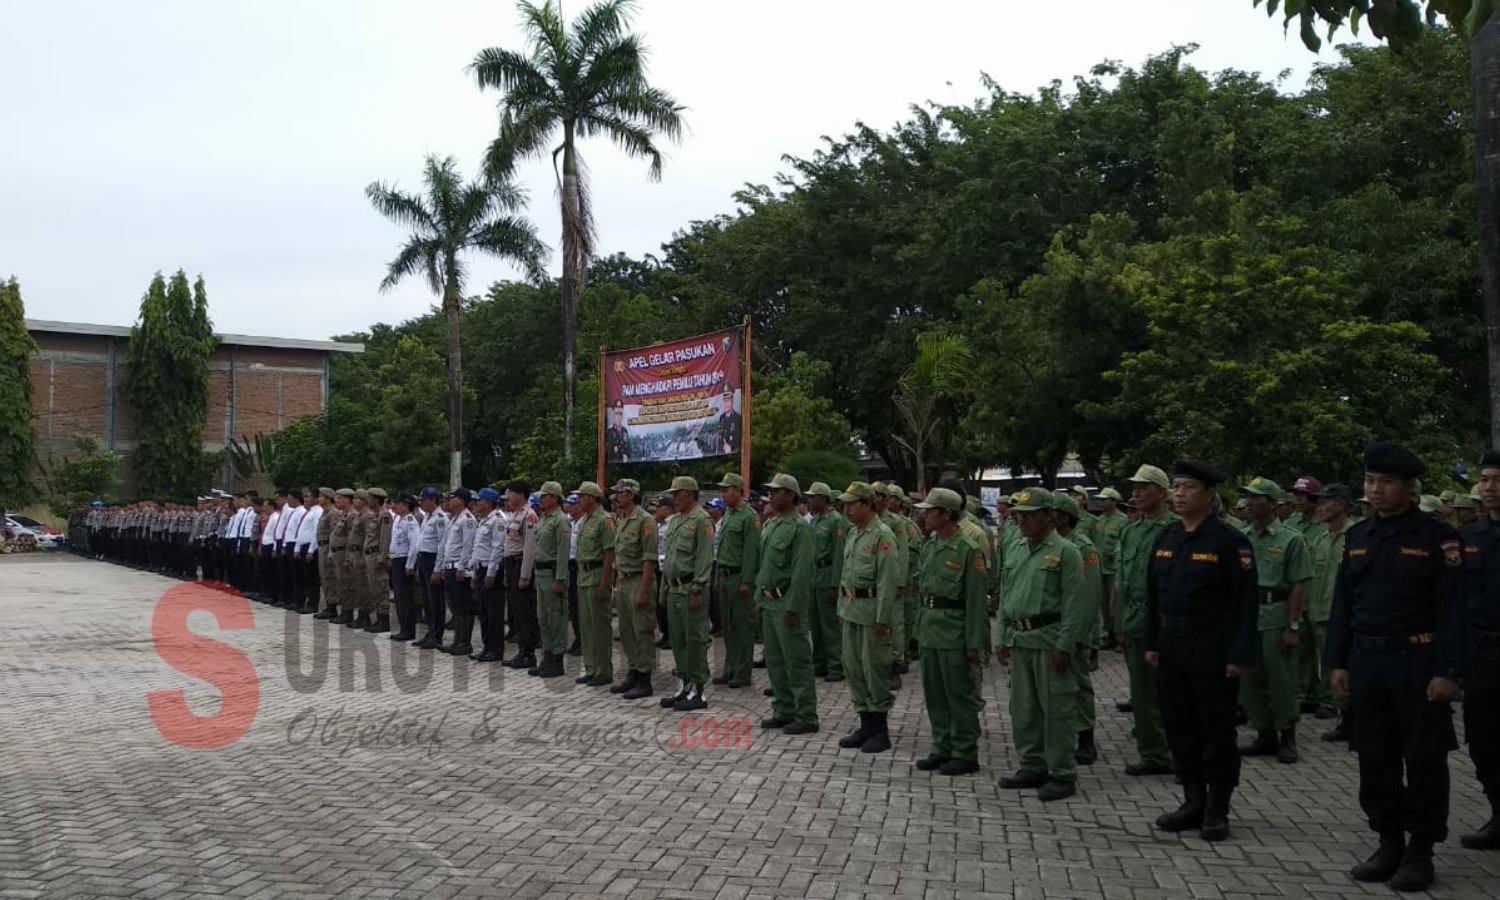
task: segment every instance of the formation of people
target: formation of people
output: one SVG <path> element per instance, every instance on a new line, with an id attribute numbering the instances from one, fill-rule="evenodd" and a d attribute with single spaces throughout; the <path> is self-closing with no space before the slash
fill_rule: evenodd
<path id="1" fill-rule="evenodd" d="M 1129 499 L 1116 490 L 1022 488 L 991 513 L 958 481 L 943 481 L 918 501 L 895 484 L 853 482 L 840 491 L 779 473 L 755 493 L 734 473 L 715 485 L 723 494 L 705 502 L 697 480 L 678 476 L 664 494 L 649 498 L 633 478 L 565 490 L 559 482 L 389 495 L 381 489 L 289 489 L 270 497 L 211 495 L 191 501 L 96 505 L 69 520 L 73 544 L 86 555 L 233 587 L 262 602 L 428 649 L 549 678 L 566 676 L 565 656 L 581 656 L 576 683 L 681 712 L 706 709 L 713 691 L 750 689 L 754 667 L 767 669 L 771 710 L 761 726 L 795 737 L 821 731 L 817 680 L 845 682 L 860 725 L 836 741 L 843 749 L 874 754 L 893 747 L 889 712 L 913 663 L 918 666 L 931 743 L 915 768 L 951 777 L 978 772 L 984 669 L 991 657 L 1005 668 L 1017 770 L 998 783 L 1054 802 L 1074 795 L 1079 768 L 1097 761 L 1093 678 L 1101 648 L 1121 649 L 1129 672 L 1136 759 L 1123 768 L 1127 777 L 1177 776 L 1182 805 L 1156 818 L 1157 828 L 1224 841 L 1244 757 L 1267 756 L 1295 765 L 1301 715 L 1338 720 L 1324 739 L 1347 740 L 1359 758 L 1360 796 L 1379 848 L 1351 877 L 1419 891 L 1435 880 L 1434 847 L 1448 837 L 1448 753 L 1458 748 L 1449 705 L 1462 697 L 1470 752 L 1493 815 L 1461 843 L 1471 849 L 1500 849 L 1500 724 L 1485 712 L 1500 695 L 1500 451 L 1485 453 L 1470 494 L 1422 495 L 1420 460 L 1399 445 L 1367 447 L 1363 491 L 1301 475 L 1287 492 L 1263 476 L 1239 486 L 1244 502 L 1228 511 L 1217 493 L 1226 478 L 1207 462 L 1183 459 L 1168 471 L 1143 464 L 1129 480 Z M 659 684 L 658 648 L 671 649 L 674 686 Z M 722 670 L 712 673 L 709 649 L 715 633 L 724 639 Z M 617 677 L 613 647 L 617 631 L 626 667 Z M 1254 737 L 1237 746 L 1241 719 Z"/>

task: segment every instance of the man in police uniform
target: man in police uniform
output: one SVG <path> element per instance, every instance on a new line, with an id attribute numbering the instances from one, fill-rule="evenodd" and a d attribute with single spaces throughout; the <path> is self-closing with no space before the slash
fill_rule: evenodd
<path id="1" fill-rule="evenodd" d="M 454 631 L 451 643 L 437 648 L 442 652 L 457 656 L 469 656 L 473 651 L 471 642 L 475 615 L 478 609 L 473 586 L 471 564 L 473 546 L 478 528 L 478 521 L 467 506 L 474 497 L 467 488 L 459 487 L 452 490 L 445 506 L 451 520 L 444 534 L 443 545 L 438 557 L 438 570 L 433 577 L 442 579 L 448 608 L 452 616 Z"/>
<path id="2" fill-rule="evenodd" d="M 839 747 L 870 753 L 889 751 L 891 747 L 888 728 L 888 714 L 894 699 L 889 683 L 889 643 L 893 622 L 903 615 L 899 590 L 905 582 L 906 556 L 897 546 L 897 539 L 879 515 L 878 506 L 883 505 L 881 495 L 867 482 L 853 482 L 839 496 L 852 527 L 845 540 L 838 615 L 843 624 L 842 637 L 844 670 L 849 683 L 851 701 L 860 719 L 860 727 L 839 741 Z"/>
<path id="3" fill-rule="evenodd" d="M 1242 490 L 1248 497 L 1247 511 L 1250 528 L 1246 534 L 1254 551 L 1258 582 L 1259 622 L 1258 654 L 1253 671 L 1241 681 L 1241 703 L 1257 738 L 1240 749 L 1243 756 L 1276 755 L 1279 763 L 1297 763 L 1296 726 L 1299 717 L 1300 685 L 1296 653 L 1302 635 L 1305 590 L 1313 575 L 1311 553 L 1302 534 L 1276 518 L 1276 509 L 1282 493 L 1278 485 L 1266 478 L 1254 478 Z"/>
<path id="4" fill-rule="evenodd" d="M 1478 488 L 1484 516 L 1461 529 L 1464 551 L 1469 653 L 1464 706 L 1465 732 L 1477 778 L 1491 806 L 1491 818 L 1477 831 L 1460 837 L 1463 847 L 1479 850 L 1500 849 L 1500 714 L 1496 714 L 1500 706 L 1500 450 L 1485 451 L 1480 463 Z"/>
<path id="5" fill-rule="evenodd" d="M 734 391 L 730 383 L 725 383 L 722 395 L 721 413 L 718 420 L 719 436 L 724 454 L 730 455 L 739 454 L 743 435 L 743 418 L 734 408 Z"/>
<path id="6" fill-rule="evenodd" d="M 661 706 L 683 712 L 706 709 L 705 687 L 709 680 L 707 652 L 709 643 L 707 602 L 713 567 L 713 523 L 698 501 L 699 491 L 697 480 L 681 475 L 672 481 L 671 490 L 677 515 L 669 530 L 663 581 L 667 602 L 673 657 L 680 685 L 674 695 L 661 699 Z"/>
<path id="7" fill-rule="evenodd" d="M 1125 643 L 1125 656 L 1130 678 L 1135 743 L 1141 759 L 1124 767 L 1129 776 L 1167 775 L 1174 772 L 1163 728 L 1156 675 L 1145 662 L 1143 643 L 1147 579 L 1152 550 L 1157 540 L 1178 518 L 1164 507 L 1170 483 L 1165 472 L 1154 466 L 1142 465 L 1131 479 L 1133 502 L 1141 517 L 1121 530 L 1119 558 L 1112 609 L 1117 637 Z"/>
<path id="8" fill-rule="evenodd" d="M 1434 880 L 1433 847 L 1446 838 L 1449 803 L 1448 753 L 1457 748 L 1449 704 L 1456 699 L 1465 659 L 1466 635 L 1462 552 L 1458 535 L 1448 524 L 1413 509 L 1413 482 L 1423 474 L 1423 465 L 1411 452 L 1395 444 L 1377 443 L 1365 449 L 1365 492 L 1374 515 L 1350 528 L 1332 605 L 1327 650 L 1334 694 L 1350 696 L 1351 748 L 1359 755 L 1360 803 L 1381 843 L 1371 858 L 1349 872 L 1356 881 L 1387 882 L 1397 891 L 1424 891 Z"/>
<path id="9" fill-rule="evenodd" d="M 842 570 L 844 542 L 850 525 L 832 504 L 833 492 L 825 482 L 813 482 L 807 490 L 809 509 L 812 514 L 811 526 L 814 538 L 813 589 L 810 614 L 815 675 L 822 676 L 827 683 L 844 681 L 840 627 L 838 616 L 839 586 Z"/>
<path id="10" fill-rule="evenodd" d="M 352 621 L 353 612 L 348 599 L 349 592 L 347 584 L 348 574 L 347 558 L 351 552 L 350 531 L 354 515 L 352 505 L 355 494 L 353 489 L 343 488 L 336 491 L 334 518 L 330 533 L 330 558 L 328 564 L 328 575 L 325 585 L 325 596 L 327 601 L 326 620 L 329 624 L 339 624 L 346 619 Z"/>
<path id="11" fill-rule="evenodd" d="M 719 483 L 726 509 L 717 527 L 718 543 L 717 569 L 719 601 L 721 605 L 725 651 L 723 673 L 712 682 L 736 688 L 751 685 L 755 637 L 756 597 L 753 593 L 754 580 L 759 570 L 762 522 L 744 500 L 744 482 L 740 474 L 728 473 Z"/>
<path id="12" fill-rule="evenodd" d="M 1191 460 L 1176 463 L 1173 473 L 1173 502 L 1182 519 L 1170 525 L 1155 544 L 1149 566 L 1143 642 L 1146 662 L 1158 671 L 1164 724 L 1185 798 L 1180 808 L 1155 820 L 1158 828 L 1172 833 L 1200 827 L 1200 838 L 1220 842 L 1229 836 L 1228 815 L 1231 796 L 1238 783 L 1241 765 L 1235 737 L 1238 683 L 1256 661 L 1258 610 L 1255 554 L 1247 538 L 1213 514 L 1216 487 L 1223 478 L 1209 463 Z"/>
<path id="13" fill-rule="evenodd" d="M 624 408 L 621 400 L 616 399 L 611 409 L 610 424 L 606 432 L 606 457 L 609 462 L 625 463 L 630 461 L 629 435 L 624 423 Z"/>
<path id="14" fill-rule="evenodd" d="M 954 777 L 978 771 L 979 709 L 979 684 L 972 671 L 988 648 L 987 579 L 984 554 L 958 529 L 965 513 L 963 495 L 945 487 L 934 488 L 916 508 L 923 511 L 924 524 L 929 535 L 922 548 L 918 585 L 920 607 L 915 634 L 920 649 L 922 680 L 933 745 L 929 755 L 916 763 L 917 769 Z"/>

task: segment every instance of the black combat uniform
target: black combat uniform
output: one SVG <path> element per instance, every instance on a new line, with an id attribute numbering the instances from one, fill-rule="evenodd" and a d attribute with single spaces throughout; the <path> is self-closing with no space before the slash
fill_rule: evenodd
<path id="1" fill-rule="evenodd" d="M 1466 736 L 1477 777 L 1491 806 L 1491 818 L 1479 831 L 1461 838 L 1462 845 L 1471 849 L 1500 849 L 1500 715 L 1496 711 L 1500 706 L 1500 522 L 1488 511 L 1485 516 L 1460 530 L 1463 546 L 1465 594 L 1469 642 L 1465 686 L 1464 717 Z M 1500 468 L 1500 451 L 1485 452 L 1479 470 Z"/>

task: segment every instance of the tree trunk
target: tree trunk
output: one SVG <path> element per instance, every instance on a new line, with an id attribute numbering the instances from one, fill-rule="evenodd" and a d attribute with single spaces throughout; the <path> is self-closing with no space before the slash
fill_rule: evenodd
<path id="1" fill-rule="evenodd" d="M 1471 82 L 1475 132 L 1476 184 L 1478 223 L 1478 248 L 1488 355 L 1489 442 L 1491 447 L 1500 447 L 1500 101 L 1500 34 L 1500 15 L 1491 18 L 1473 39 L 1471 47 Z"/>
<path id="2" fill-rule="evenodd" d="M 447 329 L 448 371 L 448 395 L 447 400 L 449 427 L 449 488 L 462 486 L 462 371 L 461 348 L 461 291 L 453 274 L 455 261 L 451 255 L 446 261 L 448 275 L 443 302 L 443 311 Z"/>
<path id="3" fill-rule="evenodd" d="M 567 122 L 564 127 L 562 202 L 563 233 L 562 238 L 563 261 L 561 282 L 564 356 L 564 458 L 573 459 L 573 440 L 577 379 L 577 334 L 579 301 L 588 264 L 584 231 L 588 226 L 583 213 L 581 191 L 573 142 L 574 136 L 572 124 Z"/>

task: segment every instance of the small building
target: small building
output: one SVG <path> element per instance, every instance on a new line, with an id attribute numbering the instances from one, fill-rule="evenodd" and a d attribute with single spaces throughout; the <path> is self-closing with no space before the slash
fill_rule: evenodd
<path id="1" fill-rule="evenodd" d="M 40 351 L 32 363 L 34 427 L 37 433 L 37 452 L 41 458 L 75 452 L 74 436 L 82 431 L 98 438 L 101 449 L 127 457 L 136 446 L 140 425 L 133 419 L 124 390 L 131 327 L 26 319 L 26 325 Z M 301 418 L 325 412 L 329 397 L 329 362 L 332 353 L 361 353 L 363 344 L 297 339 L 219 334 L 219 345 L 209 361 L 210 389 L 204 451 L 222 450 L 230 440 L 273 432 Z M 129 466 L 120 467 L 123 484 L 129 485 Z"/>

